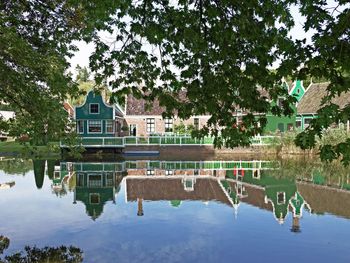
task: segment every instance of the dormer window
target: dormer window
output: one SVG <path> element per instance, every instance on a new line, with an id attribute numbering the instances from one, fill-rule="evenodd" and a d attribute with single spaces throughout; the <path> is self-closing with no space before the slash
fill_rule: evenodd
<path id="1" fill-rule="evenodd" d="M 283 104 L 284 98 L 278 98 L 277 102 L 277 106 L 280 108 L 284 107 L 283 106 Z"/>
<path id="2" fill-rule="evenodd" d="M 97 103 L 91 103 L 89 106 L 89 113 L 92 114 L 99 114 L 99 104 Z"/>

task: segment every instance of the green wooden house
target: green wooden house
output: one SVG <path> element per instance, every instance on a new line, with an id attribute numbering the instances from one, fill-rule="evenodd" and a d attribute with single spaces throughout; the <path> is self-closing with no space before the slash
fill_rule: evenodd
<path id="1" fill-rule="evenodd" d="M 317 118 L 317 112 L 322 106 L 322 98 L 326 96 L 328 92 L 327 89 L 329 83 L 312 83 L 308 88 L 300 101 L 297 106 L 297 110 L 296 127 L 302 130 L 306 129 L 310 124 L 313 119 Z M 350 104 L 350 92 L 346 92 L 332 99 L 332 103 L 338 105 L 340 109 L 344 108 L 346 105 Z M 349 119 L 343 125 L 346 125 L 349 130 L 350 127 Z M 334 124 L 336 125 L 340 125 L 342 124 Z"/>
<path id="2" fill-rule="evenodd" d="M 90 91 L 87 96 L 85 102 L 80 106 L 75 106 L 75 112 L 76 130 L 79 135 L 83 137 L 112 137 L 117 135 L 120 130 L 121 124 L 116 119 L 123 119 L 119 116 L 122 114 L 119 108 L 115 105 L 110 105 L 106 104 L 101 95 L 101 94 Z"/>
<path id="3" fill-rule="evenodd" d="M 290 95 L 294 96 L 297 100 L 297 102 L 301 102 L 300 101 L 304 95 L 306 91 L 306 90 L 303 85 L 303 81 L 299 80 L 297 80 L 292 84 L 290 89 L 289 90 L 289 95 Z"/>
<path id="4" fill-rule="evenodd" d="M 289 116 L 276 116 L 271 113 L 266 114 L 267 122 L 265 129 L 265 132 L 274 132 L 278 131 L 283 132 L 292 130 L 295 128 L 296 118 L 296 105 L 292 105 L 293 111 L 294 111 L 293 115 Z M 289 87 L 287 83 L 283 82 L 283 86 L 290 95 L 296 96 L 298 101 L 299 96 L 301 98 L 304 93 L 304 88 L 303 88 L 301 83 L 297 81 L 292 87 L 291 90 Z M 284 97 L 280 97 L 277 101 L 271 101 L 271 105 L 273 106 L 277 105 L 281 107 L 282 107 L 282 103 L 285 98 Z"/>

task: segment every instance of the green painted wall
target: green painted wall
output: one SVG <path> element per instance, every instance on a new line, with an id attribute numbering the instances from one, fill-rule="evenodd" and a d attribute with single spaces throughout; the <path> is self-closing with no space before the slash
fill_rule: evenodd
<path id="1" fill-rule="evenodd" d="M 99 94 L 95 94 L 92 90 L 87 95 L 85 103 L 81 106 L 77 106 L 75 109 L 75 117 L 76 121 L 80 120 L 84 121 L 84 132 L 79 135 L 85 137 L 110 137 L 114 136 L 114 133 L 106 133 L 106 120 L 114 120 L 114 106 L 107 106 L 104 102 L 102 96 Z M 98 120 L 102 121 L 102 133 L 88 133 L 88 120 Z M 95 103 L 99 104 L 99 114 L 89 114 L 89 106 L 91 103 Z"/>
<path id="2" fill-rule="evenodd" d="M 308 121 L 313 119 L 318 117 L 317 116 L 316 114 L 298 114 L 296 118 L 296 122 L 300 123 L 295 126 L 300 130 L 303 130 L 307 128 L 308 124 L 307 123 Z"/>
<path id="3" fill-rule="evenodd" d="M 296 122 L 296 116 L 294 113 L 291 117 L 283 116 L 266 115 L 267 120 L 267 124 L 265 128 L 265 131 L 268 132 L 275 132 L 278 130 L 282 132 L 288 131 L 290 128 L 291 126 L 294 130 Z"/>
<path id="4" fill-rule="evenodd" d="M 294 83 L 293 82 L 293 87 L 290 93 L 290 95 L 294 96 L 297 100 L 299 102 L 305 93 L 305 90 L 303 86 L 302 81 L 298 80 Z"/>

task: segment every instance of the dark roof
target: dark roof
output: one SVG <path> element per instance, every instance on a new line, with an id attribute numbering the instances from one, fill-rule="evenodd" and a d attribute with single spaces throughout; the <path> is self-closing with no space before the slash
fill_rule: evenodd
<path id="1" fill-rule="evenodd" d="M 220 187 L 216 179 L 204 178 L 198 178 L 197 176 L 194 186 L 194 191 L 185 191 L 183 183 L 181 178 L 172 179 L 172 178 L 126 178 L 127 198 L 130 201 L 136 201 L 138 197 L 148 201 L 169 200 L 167 201 L 175 200 L 196 200 L 207 201 L 214 200 L 231 206 L 231 204 Z"/>
<path id="2" fill-rule="evenodd" d="M 310 206 L 313 213 L 331 213 L 331 214 L 347 218 L 350 218 L 350 192 L 342 190 L 321 186 L 305 183 L 297 183 L 298 190 L 305 200 Z"/>
<path id="3" fill-rule="evenodd" d="M 159 103 L 158 99 L 156 99 L 152 102 L 151 103 L 146 101 L 146 100 L 141 98 L 139 99 L 135 97 L 131 94 L 130 93 L 127 97 L 126 106 L 126 115 L 162 115 L 163 112 L 165 112 L 166 108 L 162 106 L 159 105 Z M 178 96 L 177 100 L 178 99 L 182 101 L 186 101 L 186 91 L 184 90 L 180 90 Z M 149 103 L 151 107 L 151 108 L 146 107 Z"/>
<path id="4" fill-rule="evenodd" d="M 127 95 L 126 110 L 126 115 L 161 115 L 165 110 L 165 108 L 160 106 L 158 101 L 157 99 L 152 103 L 152 107 L 150 110 L 146 110 L 146 106 L 147 104 L 145 100 L 143 99 L 139 99 L 135 98 L 132 94 Z"/>
<path id="5" fill-rule="evenodd" d="M 327 88 L 329 84 L 330 83 L 314 83 L 309 86 L 297 107 L 297 112 L 298 114 L 317 113 L 318 109 L 321 108 L 321 101 L 323 97 L 327 95 Z M 347 93 L 343 93 L 339 96 L 335 97 L 331 102 L 340 106 L 340 108 L 344 108 L 346 105 L 350 103 L 350 92 L 345 92 Z"/>
<path id="6" fill-rule="evenodd" d="M 271 211 L 273 210 L 271 202 L 265 203 L 265 189 L 261 187 L 257 187 L 249 184 L 244 184 L 244 187 L 246 192 L 246 196 L 242 198 L 241 199 L 242 202 L 247 203 L 256 207 L 258 207 L 265 210 Z M 229 181 L 229 185 L 234 189 L 236 188 L 236 182 Z"/>

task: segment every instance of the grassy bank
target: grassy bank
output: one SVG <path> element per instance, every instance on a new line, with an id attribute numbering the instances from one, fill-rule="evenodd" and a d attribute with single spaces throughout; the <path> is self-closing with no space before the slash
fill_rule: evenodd
<path id="1" fill-rule="evenodd" d="M 60 155 L 59 144 L 58 142 L 52 142 L 45 146 L 32 146 L 27 143 L 23 144 L 15 141 L 6 141 L 4 142 L 0 142 L 0 154 L 4 154 L 23 155 L 34 155 L 38 156 L 53 155 Z"/>

